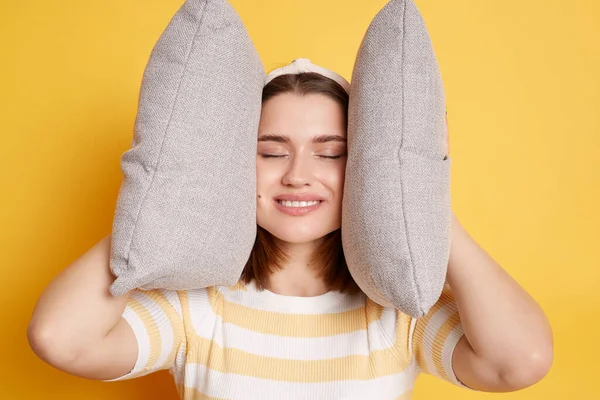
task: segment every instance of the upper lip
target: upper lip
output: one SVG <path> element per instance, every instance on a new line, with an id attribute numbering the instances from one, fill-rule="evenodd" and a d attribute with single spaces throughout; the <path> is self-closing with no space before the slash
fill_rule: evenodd
<path id="1" fill-rule="evenodd" d="M 313 193 L 303 193 L 299 194 L 282 194 L 275 197 L 275 200 L 296 201 L 316 201 L 321 200 L 321 201 L 325 200 L 323 197 L 317 194 Z"/>

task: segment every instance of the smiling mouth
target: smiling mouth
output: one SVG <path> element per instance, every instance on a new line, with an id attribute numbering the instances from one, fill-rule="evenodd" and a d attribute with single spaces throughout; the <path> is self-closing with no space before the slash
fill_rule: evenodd
<path id="1" fill-rule="evenodd" d="M 292 201 L 276 200 L 277 202 L 283 206 L 288 207 L 298 208 L 309 207 L 318 204 L 322 202 L 321 200 L 313 201 Z"/>
<path id="2" fill-rule="evenodd" d="M 288 215 L 297 216 L 305 215 L 313 211 L 318 209 L 324 202 L 323 200 L 317 201 L 304 202 L 300 201 L 286 201 L 274 200 L 275 207 L 280 211 Z"/>

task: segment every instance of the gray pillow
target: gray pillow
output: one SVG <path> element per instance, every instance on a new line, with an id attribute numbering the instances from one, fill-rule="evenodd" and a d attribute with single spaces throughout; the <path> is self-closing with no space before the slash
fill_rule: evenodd
<path id="1" fill-rule="evenodd" d="M 149 289 L 157 288 L 184 289 L 222 284 L 231 285 L 237 281 L 251 252 L 256 235 L 256 135 L 260 118 L 262 90 L 265 82 L 265 71 L 259 56 L 238 14 L 226 0 L 187 0 L 176 13 L 155 45 L 144 73 L 131 148 L 120 157 L 123 180 L 118 196 L 113 224 L 110 269 L 117 278 L 110 288 L 112 295 L 121 295 L 134 288 Z"/>
<path id="2" fill-rule="evenodd" d="M 351 274 L 365 293 L 381 305 L 395 307 L 407 314 L 417 318 L 426 314 L 440 296 L 444 285 L 450 249 L 450 172 L 451 160 L 445 152 L 445 97 L 441 75 L 428 31 L 413 0 L 391 0 L 375 17 L 368 28 L 358 51 L 351 82 L 348 128 L 348 153 L 342 211 L 342 241 L 344 252 Z"/>

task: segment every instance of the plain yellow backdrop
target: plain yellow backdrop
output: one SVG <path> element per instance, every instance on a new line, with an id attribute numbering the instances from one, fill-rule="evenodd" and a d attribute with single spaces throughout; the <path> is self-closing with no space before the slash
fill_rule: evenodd
<path id="1" fill-rule="evenodd" d="M 414 399 L 597 399 L 600 368 L 600 233 L 600 3 L 596 0 L 531 0 L 527 1 L 417 0 L 429 28 L 445 82 L 449 119 L 453 209 L 469 233 L 541 303 L 552 324 L 555 337 L 555 360 L 551 372 L 539 384 L 519 392 L 504 394 L 471 393 L 424 374 L 417 380 Z M 108 0 L 64 1 L 22 0 L 0 4 L 0 253 L 1 308 L 0 315 L 0 399 L 177 399 L 170 375 L 164 371 L 128 382 L 104 383 L 77 378 L 56 370 L 39 360 L 27 345 L 26 329 L 34 304 L 46 283 L 110 231 L 115 204 L 122 177 L 118 159 L 130 147 L 141 79 L 151 48 L 183 0 Z M 386 1 L 330 0 L 232 0 L 259 52 L 267 71 L 302 56 L 336 71 L 350 80 L 356 52 L 367 26 Z"/>

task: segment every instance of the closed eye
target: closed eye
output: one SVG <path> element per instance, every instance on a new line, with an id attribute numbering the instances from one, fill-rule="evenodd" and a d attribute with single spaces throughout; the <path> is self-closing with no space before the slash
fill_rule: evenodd
<path id="1" fill-rule="evenodd" d="M 276 158 L 285 157 L 285 155 L 275 155 L 265 154 L 261 154 L 261 157 L 266 158 Z"/>
<path id="2" fill-rule="evenodd" d="M 262 154 L 260 155 L 264 158 L 277 158 L 286 157 L 286 155 L 276 155 L 266 154 Z M 330 159 L 337 159 L 341 157 L 341 155 L 336 155 L 338 156 L 318 156 L 320 157 Z"/>

